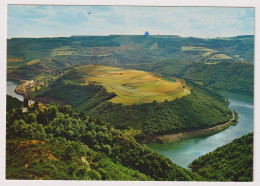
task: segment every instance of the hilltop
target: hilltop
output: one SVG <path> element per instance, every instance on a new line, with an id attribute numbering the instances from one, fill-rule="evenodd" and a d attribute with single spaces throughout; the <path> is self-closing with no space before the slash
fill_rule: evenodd
<path id="1" fill-rule="evenodd" d="M 64 84 L 68 84 L 80 82 L 79 85 L 87 85 L 91 83 L 104 86 L 109 93 L 113 92 L 117 95 L 109 101 L 113 103 L 121 103 L 125 105 L 129 105 L 143 103 L 151 103 L 155 101 L 161 102 L 166 100 L 171 101 L 177 98 L 190 94 L 189 88 L 186 85 L 186 81 L 176 78 L 170 78 L 157 76 L 153 73 L 138 70 L 126 69 L 100 65 L 85 65 L 78 67 L 64 74 L 66 74 L 63 80 Z"/>

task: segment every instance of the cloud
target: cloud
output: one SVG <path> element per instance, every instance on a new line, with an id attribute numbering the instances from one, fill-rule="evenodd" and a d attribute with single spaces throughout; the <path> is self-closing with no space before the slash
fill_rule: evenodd
<path id="1" fill-rule="evenodd" d="M 33 37 L 56 36 L 85 35 L 98 35 L 121 34 L 144 34 L 145 30 L 152 34 L 164 34 L 199 37 L 217 37 L 250 34 L 254 33 L 254 8 L 226 8 L 204 7 L 148 7 L 114 6 L 48 6 L 8 5 L 8 37 Z"/>

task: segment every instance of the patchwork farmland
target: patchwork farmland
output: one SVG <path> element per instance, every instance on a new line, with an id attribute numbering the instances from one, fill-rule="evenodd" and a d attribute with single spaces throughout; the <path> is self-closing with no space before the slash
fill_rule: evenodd
<path id="1" fill-rule="evenodd" d="M 110 92 L 114 92 L 118 95 L 109 101 L 116 103 L 121 103 L 125 105 L 137 104 L 142 103 L 150 103 L 155 100 L 161 102 L 166 100 L 170 101 L 184 96 L 190 94 L 189 87 L 186 86 L 186 82 L 182 79 L 156 76 L 155 73 L 136 70 L 119 68 L 107 66 L 99 65 L 86 65 L 75 68 L 77 69 L 70 72 L 70 78 L 73 77 L 78 80 L 84 84 L 88 84 L 91 82 L 102 85 Z"/>

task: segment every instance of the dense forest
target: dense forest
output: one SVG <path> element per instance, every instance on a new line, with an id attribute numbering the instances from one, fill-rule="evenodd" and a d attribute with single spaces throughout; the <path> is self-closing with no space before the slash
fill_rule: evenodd
<path id="1" fill-rule="evenodd" d="M 183 77 L 191 79 L 200 80 L 202 81 L 204 86 L 220 90 L 245 94 L 253 96 L 254 90 L 254 69 L 253 65 L 246 63 L 232 63 L 220 63 L 213 65 L 195 64 L 190 66 L 185 73 Z"/>
<path id="2" fill-rule="evenodd" d="M 18 99 L 13 97 L 9 95 L 6 95 L 6 102 L 7 102 L 6 106 L 6 110 L 8 111 L 13 109 L 20 108 L 23 106 L 23 102 L 19 100 Z"/>
<path id="3" fill-rule="evenodd" d="M 218 148 L 212 152 L 208 153 L 193 161 L 189 166 L 193 172 L 195 172 L 208 179 L 214 181 L 216 180 L 221 181 L 253 181 L 253 133 L 248 134 L 236 139 L 228 144 Z"/>
<path id="4" fill-rule="evenodd" d="M 123 137 L 121 132 L 115 129 L 108 123 L 87 116 L 82 112 L 76 112 L 68 105 L 64 107 L 54 104 L 47 105 L 47 109 L 30 108 L 28 112 L 22 112 L 21 109 L 13 109 L 7 112 L 7 132 L 7 159 L 6 163 L 7 169 L 7 179 L 70 179 L 103 180 L 191 180 L 204 180 L 202 177 L 173 163 L 168 159 L 156 153 L 152 152 L 145 147 L 139 144 L 131 137 L 127 138 Z"/>
<path id="5" fill-rule="evenodd" d="M 30 179 L 85 180 L 129 180 L 150 181 L 155 180 L 194 181 L 252 181 L 253 135 L 252 133 L 235 140 L 229 144 L 220 147 L 196 160 L 189 165 L 192 171 L 187 170 L 173 163 L 168 159 L 158 154 L 151 151 L 146 147 L 137 143 L 133 137 L 124 136 L 122 132 L 113 128 L 109 123 L 88 116 L 82 112 L 75 111 L 70 105 L 62 106 L 52 103 L 45 106 L 45 110 L 37 107 L 29 107 L 27 112 L 22 112 L 21 108 L 13 109 L 7 111 L 6 116 L 7 123 L 6 128 L 7 139 L 6 154 L 6 179 Z M 7 103 L 12 104 L 12 101 Z"/>
<path id="6" fill-rule="evenodd" d="M 68 104 L 72 105 L 76 109 L 94 117 L 98 117 L 102 120 L 108 122 L 118 129 L 130 129 L 141 130 L 143 134 L 147 135 L 154 134 L 161 134 L 176 133 L 184 131 L 211 127 L 220 124 L 227 122 L 232 116 L 231 110 L 227 108 L 227 101 L 221 96 L 214 92 L 194 84 L 190 83 L 192 93 L 190 95 L 171 101 L 158 102 L 154 101 L 153 103 L 128 105 L 117 104 L 109 102 L 109 100 L 117 95 L 114 93 L 108 93 L 103 85 L 96 85 L 92 83 L 86 86 L 80 85 L 75 82 L 65 84 L 67 76 L 66 75 L 52 84 L 47 91 L 39 91 L 35 99 L 40 99 L 47 96 L 56 99 L 63 100 Z"/>

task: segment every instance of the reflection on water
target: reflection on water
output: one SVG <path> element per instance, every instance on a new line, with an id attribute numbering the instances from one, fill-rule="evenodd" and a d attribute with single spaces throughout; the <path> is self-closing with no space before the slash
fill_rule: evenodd
<path id="1" fill-rule="evenodd" d="M 188 164 L 192 162 L 195 159 L 205 154 L 214 150 L 218 147 L 229 143 L 235 139 L 253 131 L 253 110 L 254 106 L 252 97 L 239 94 L 229 93 L 224 92 L 223 95 L 229 98 L 230 103 L 229 108 L 236 111 L 239 116 L 239 123 L 235 126 L 230 127 L 227 129 L 211 136 L 205 137 L 199 137 L 188 139 L 184 139 L 180 141 L 169 143 L 159 144 L 155 143 L 151 144 L 147 144 L 148 147 L 154 151 L 157 152 L 170 159 L 175 163 L 184 167 L 188 169 Z"/>

